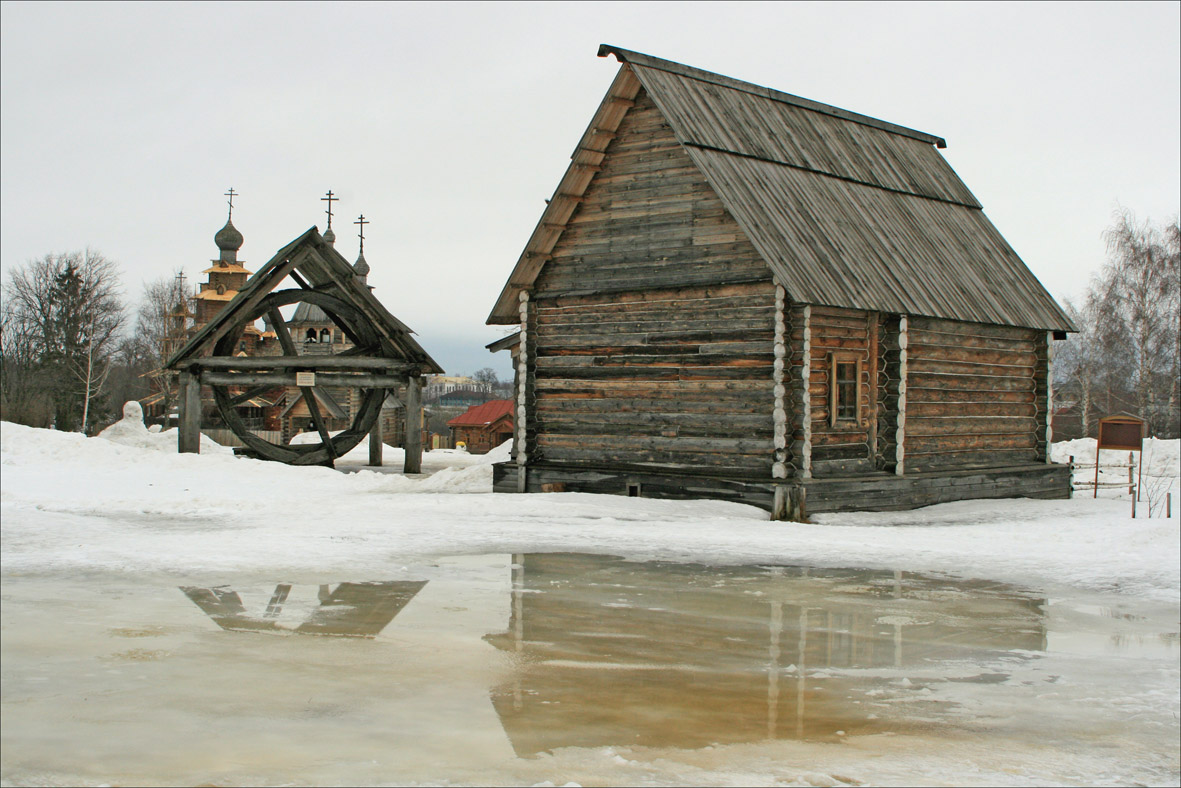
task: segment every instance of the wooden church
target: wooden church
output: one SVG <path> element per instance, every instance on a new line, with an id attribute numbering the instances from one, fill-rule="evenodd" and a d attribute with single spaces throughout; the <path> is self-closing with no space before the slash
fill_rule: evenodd
<path id="1" fill-rule="evenodd" d="M 1069 497 L 1069 468 L 1049 463 L 1052 343 L 1075 327 L 985 216 L 979 203 L 936 150 L 947 145 L 939 137 L 691 67 L 604 45 L 622 64 L 488 318 L 488 323 L 521 327 L 512 348 L 517 372 L 514 460 L 494 467 L 496 491 L 570 490 L 645 496 L 730 499 L 760 506 L 777 518 L 803 519 L 812 511 L 904 509 L 949 500 L 996 497 Z"/>

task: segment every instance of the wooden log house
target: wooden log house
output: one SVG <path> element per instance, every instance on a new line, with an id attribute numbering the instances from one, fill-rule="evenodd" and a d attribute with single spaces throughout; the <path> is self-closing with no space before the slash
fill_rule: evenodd
<path id="1" fill-rule="evenodd" d="M 576 490 L 641 496 L 722 498 L 754 504 L 781 518 L 804 519 L 808 512 L 902 509 L 963 498 L 1069 496 L 1069 470 L 1049 462 L 1051 344 L 1075 327 L 985 216 L 979 203 L 936 150 L 946 146 L 942 138 L 709 72 L 606 45 L 598 53 L 617 57 L 621 68 L 572 155 L 572 160 L 491 312 L 488 323 L 521 326 L 513 352 L 517 373 L 514 459 L 495 468 L 496 491 Z"/>

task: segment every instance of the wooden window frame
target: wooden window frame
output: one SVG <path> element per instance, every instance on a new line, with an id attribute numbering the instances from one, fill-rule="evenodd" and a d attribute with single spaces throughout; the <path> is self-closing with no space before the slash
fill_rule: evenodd
<path id="1" fill-rule="evenodd" d="M 843 428 L 848 429 L 860 428 L 862 423 L 863 365 L 863 355 L 855 352 L 832 352 L 829 359 L 829 422 L 831 427 L 835 429 Z M 839 391 L 837 371 L 838 365 L 853 364 L 855 371 L 854 384 L 854 417 L 839 417 Z"/>

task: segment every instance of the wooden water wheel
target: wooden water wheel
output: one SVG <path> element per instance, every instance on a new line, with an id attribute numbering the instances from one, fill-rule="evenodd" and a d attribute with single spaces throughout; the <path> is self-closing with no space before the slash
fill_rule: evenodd
<path id="1" fill-rule="evenodd" d="M 358 281 L 351 266 L 313 227 L 281 250 L 255 274 L 216 316 L 201 327 L 169 360 L 166 367 L 179 373 L 181 393 L 178 447 L 181 452 L 200 452 L 201 386 L 209 386 L 219 416 L 245 446 L 237 451 L 264 459 L 299 465 L 331 464 L 370 434 L 371 464 L 380 464 L 380 413 L 387 394 L 395 388 L 405 388 L 404 473 L 418 473 L 421 462 L 420 376 L 444 371 L 413 338 L 411 330 L 386 310 L 364 283 Z M 314 424 L 319 442 L 293 445 L 275 444 L 249 430 L 238 409 L 244 403 L 278 388 L 298 391 Z M 300 354 L 280 309 L 299 304 L 317 306 L 355 346 L 337 355 Z M 360 392 L 348 428 L 331 436 L 320 404 L 331 401 L 325 390 L 342 388 Z M 279 343 L 277 354 L 249 356 L 235 353 L 245 328 L 265 316 Z M 299 288 L 275 289 L 289 277 Z"/>
<path id="2" fill-rule="evenodd" d="M 202 381 L 210 384 L 220 416 L 246 446 L 261 458 L 299 465 L 330 463 L 353 448 L 371 431 L 378 417 L 388 389 L 398 385 L 404 379 L 387 374 L 405 370 L 409 365 L 389 359 L 366 357 L 379 348 L 379 337 L 373 326 L 355 309 L 332 295 L 312 290 L 294 289 L 272 292 L 246 314 L 240 325 L 217 342 L 212 356 L 202 360 Z M 317 443 L 277 445 L 251 432 L 237 410 L 241 404 L 279 386 L 297 386 L 321 440 Z M 353 348 L 333 357 L 300 355 L 279 308 L 305 301 L 322 309 L 354 344 Z M 348 428 L 331 437 L 321 410 L 322 389 L 346 387 L 361 389 L 360 403 Z M 277 336 L 283 355 L 247 358 L 235 356 L 236 342 L 244 327 L 265 316 Z M 300 385 L 300 373 L 312 373 L 315 385 Z"/>

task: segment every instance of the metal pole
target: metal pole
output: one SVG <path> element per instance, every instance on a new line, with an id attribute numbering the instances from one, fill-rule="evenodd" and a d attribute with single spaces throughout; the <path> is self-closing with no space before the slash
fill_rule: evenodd
<path id="1" fill-rule="evenodd" d="M 1129 455 L 1129 462 L 1128 473 L 1129 479 L 1128 483 L 1129 485 L 1128 489 L 1129 495 L 1135 495 L 1138 499 L 1138 495 L 1134 483 L 1134 454 L 1130 450 Z"/>

